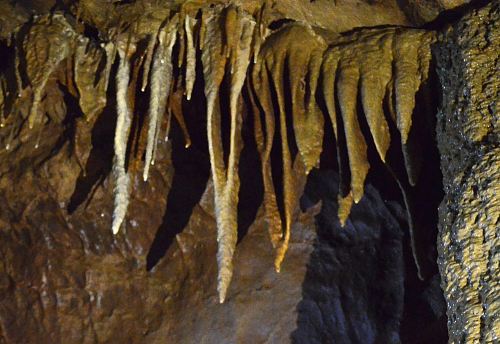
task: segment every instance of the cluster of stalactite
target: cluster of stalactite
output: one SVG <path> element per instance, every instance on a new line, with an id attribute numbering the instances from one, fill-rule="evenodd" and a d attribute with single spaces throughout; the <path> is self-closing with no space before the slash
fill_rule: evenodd
<path id="1" fill-rule="evenodd" d="M 115 79 L 117 120 L 114 141 L 113 173 L 116 182 L 112 232 L 118 233 L 126 216 L 131 186 L 126 161 L 127 148 L 134 116 L 134 99 L 139 69 L 143 71 L 140 91 L 150 90 L 149 108 L 144 128 L 147 132 L 147 141 L 143 153 L 144 159 L 143 180 L 147 181 L 150 167 L 155 161 L 156 146 L 159 140 L 168 137 L 172 113 L 184 130 L 187 148 L 190 142 L 182 112 L 174 102 L 180 88 L 187 99 L 191 98 L 197 75 L 203 75 L 206 104 L 207 137 L 214 190 L 218 248 L 217 259 L 219 268 L 218 287 L 220 302 L 224 301 L 232 274 L 232 259 L 237 240 L 237 215 L 239 184 L 238 164 L 242 145 L 243 107 L 253 113 L 255 141 L 261 160 L 261 170 L 264 186 L 264 208 L 271 242 L 276 249 L 275 269 L 279 271 L 287 250 L 294 213 L 300 196 L 300 180 L 318 165 L 323 145 L 325 125 L 331 126 L 335 137 L 341 180 L 338 218 L 343 225 L 347 220 L 352 204 L 361 200 L 369 167 L 367 155 L 367 138 L 362 133 L 358 117 L 363 114 L 380 159 L 385 162 L 387 151 L 391 142 L 390 124 L 398 128 L 409 184 L 415 185 L 418 174 L 418 167 L 408 149 L 416 93 L 428 76 L 431 43 L 435 40 L 433 32 L 404 28 L 371 28 L 338 37 L 338 41 L 328 41 L 312 27 L 298 22 L 288 23 L 271 32 L 263 22 L 259 14 L 249 14 L 234 6 L 216 5 L 190 11 L 183 10 L 171 14 L 149 35 L 143 52 L 138 51 L 132 33 L 119 33 L 107 42 L 100 42 L 86 37 L 70 25 L 63 15 L 57 14 L 36 18 L 20 40 L 14 40 L 16 51 L 17 96 L 30 96 L 32 101 L 31 111 L 25 115 L 30 128 L 41 127 L 45 120 L 43 104 L 47 82 L 66 60 L 65 76 L 59 78 L 78 98 L 87 120 L 92 123 L 105 106 L 110 75 L 117 57 Z M 276 135 L 280 139 L 283 193 L 277 198 L 270 155 Z M 228 145 L 224 145 L 221 124 L 223 110 L 229 113 L 230 132 Z M 228 109 L 223 109 L 219 99 L 221 86 L 229 90 Z M 4 99 L 12 96 L 1 82 L 0 103 L 3 108 Z M 25 61 L 26 69 L 21 77 L 19 60 Z M 244 101 L 242 95 L 243 87 L 247 87 L 249 98 Z M 9 119 L 2 115 L 1 126 L 8 126 Z M 198 74 L 196 70 L 200 58 L 203 71 Z M 290 146 L 296 146 L 298 153 L 293 156 Z M 359 104 L 364 111 L 358 115 Z M 286 129 L 293 128 L 293 136 Z"/>

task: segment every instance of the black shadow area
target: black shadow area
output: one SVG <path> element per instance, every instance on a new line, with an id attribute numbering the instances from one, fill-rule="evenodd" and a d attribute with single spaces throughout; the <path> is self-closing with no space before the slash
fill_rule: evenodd
<path id="1" fill-rule="evenodd" d="M 404 231 L 394 210 L 389 209 L 379 192 L 371 186 L 366 186 L 365 195 L 359 204 L 354 206 L 344 228 L 340 226 L 337 216 L 338 207 L 337 200 L 339 185 L 338 175 L 331 170 L 314 170 L 309 176 L 304 195 L 301 200 L 302 207 L 307 207 L 322 200 L 322 208 L 316 219 L 317 238 L 313 246 L 302 287 L 302 299 L 296 307 L 297 317 L 297 328 L 291 335 L 291 343 L 399 343 L 399 323 L 404 309 L 404 274 L 405 270 L 403 257 Z M 404 219 L 404 211 L 399 206 L 399 211 Z"/>

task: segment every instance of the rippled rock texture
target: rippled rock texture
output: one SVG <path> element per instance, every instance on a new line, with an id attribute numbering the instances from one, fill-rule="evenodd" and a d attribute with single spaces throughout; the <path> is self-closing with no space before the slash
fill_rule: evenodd
<path id="1" fill-rule="evenodd" d="M 443 287 L 448 304 L 450 343 L 494 343 L 500 339 L 500 287 L 499 271 L 500 261 L 500 148 L 500 125 L 498 112 L 499 92 L 499 66 L 500 34 L 499 28 L 500 10 L 497 2 L 483 8 L 473 11 L 447 30 L 443 35 L 436 51 L 438 71 L 443 89 L 442 105 L 438 114 L 437 134 L 441 156 L 445 196 L 440 208 L 440 230 L 438 242 L 440 268 L 443 281 Z"/>

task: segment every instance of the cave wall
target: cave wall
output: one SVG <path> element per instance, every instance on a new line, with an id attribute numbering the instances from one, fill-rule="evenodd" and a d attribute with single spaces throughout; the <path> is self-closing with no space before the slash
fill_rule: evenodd
<path id="1" fill-rule="evenodd" d="M 198 103 L 185 113 L 192 141 L 190 149 L 185 149 L 182 129 L 174 123 L 170 141 L 159 144 L 147 184 L 142 181 L 142 158 L 132 161 L 130 209 L 122 230 L 116 237 L 110 231 L 113 198 L 112 149 L 116 115 L 114 79 L 104 97 L 99 82 L 83 102 L 64 86 L 65 73 L 58 71 L 47 80 L 47 94 L 41 101 L 49 117 L 42 120 L 42 129 L 31 130 L 26 123 L 31 104 L 21 99 L 32 96 L 28 87 L 18 95 L 6 94 L 20 112 L 7 116 L 7 126 L 0 131 L 1 240 L 0 291 L 0 343 L 52 341 L 66 343 L 163 342 L 167 338 L 180 343 L 201 342 L 353 342 L 416 343 L 445 338 L 439 331 L 439 320 L 443 320 L 442 305 L 436 277 L 427 281 L 413 303 L 421 303 L 432 326 L 416 331 L 419 315 L 404 315 L 411 288 L 406 285 L 409 275 L 416 276 L 408 249 L 407 226 L 400 206 L 389 202 L 369 185 L 361 202 L 354 206 L 345 229 L 337 222 L 339 181 L 334 173 L 312 173 L 303 200 L 305 213 L 295 209 L 289 252 L 279 275 L 273 269 L 273 246 L 265 240 L 268 225 L 260 205 L 261 182 L 251 173 L 243 179 L 239 211 L 239 244 L 234 256 L 235 276 L 224 305 L 217 304 L 216 228 L 213 189 L 203 124 L 191 125 L 189 119 L 206 110 Z M 438 136 L 446 196 L 440 209 L 439 263 L 448 307 L 450 342 L 495 341 L 498 336 L 498 281 L 495 277 L 498 266 L 498 120 L 496 116 L 497 88 L 498 7 L 495 3 L 471 13 L 442 33 L 433 49 L 444 97 L 438 117 Z M 351 1 L 341 5 L 338 14 L 333 2 L 320 1 L 300 6 L 277 6 L 270 21 L 284 17 L 306 22 L 320 16 L 318 32 L 330 42 L 340 38 L 337 32 L 378 24 L 415 25 L 435 18 L 441 9 L 458 5 L 441 1 L 429 8 L 411 7 L 415 17 L 405 15 L 394 2 L 362 3 L 359 16 L 343 21 L 356 7 Z M 81 14 L 88 24 L 106 32 L 109 24 L 92 1 L 86 1 Z M 21 12 L 3 3 L 11 20 L 2 20 L 2 35 L 30 16 L 24 7 Z M 243 151 L 241 174 L 260 162 L 256 152 Z M 12 55 L 3 57 L 12 63 L 0 66 L 9 82 L 15 82 Z M 103 54 L 86 48 L 88 41 L 80 41 L 79 54 Z M 204 98 L 199 83 L 194 88 L 193 99 Z M 356 56 L 345 55 L 346 64 L 359 63 Z M 326 10 L 317 14 L 307 6 L 318 6 Z M 340 21 L 329 21 L 330 13 Z M 80 68 L 102 68 L 98 64 Z M 368 16 L 371 10 L 381 15 Z"/>
<path id="2" fill-rule="evenodd" d="M 474 10 L 443 32 L 435 50 L 438 72 L 443 91 L 442 104 L 438 113 L 437 137 L 441 158 L 445 196 L 440 207 L 440 219 L 438 243 L 439 261 L 443 287 L 448 305 L 450 343 L 495 343 L 500 337 L 500 296 L 499 273 L 500 253 L 499 249 L 500 183 L 500 126 L 498 114 L 498 103 L 500 34 L 499 29 L 500 10 L 498 2 L 493 2 L 483 8 Z"/>

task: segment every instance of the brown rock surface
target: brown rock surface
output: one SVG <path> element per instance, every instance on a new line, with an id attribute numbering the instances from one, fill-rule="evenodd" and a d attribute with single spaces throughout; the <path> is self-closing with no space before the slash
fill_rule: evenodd
<path id="1" fill-rule="evenodd" d="M 73 159 L 60 160 L 67 155 L 66 145 L 36 168 L 21 173 L 14 184 L 2 177 L 2 247 L 0 320 L 2 341 L 8 343 L 163 343 L 166 338 L 175 343 L 286 343 L 373 342 L 396 343 L 403 310 L 403 286 L 404 264 L 402 259 L 403 233 L 400 226 L 401 209 L 394 215 L 373 188 L 368 187 L 367 196 L 355 207 L 346 227 L 342 229 L 336 219 L 336 178 L 334 173 L 313 173 L 302 204 L 310 209 L 295 221 L 288 256 L 279 275 L 273 269 L 273 249 L 268 241 L 262 211 L 258 211 L 255 220 L 239 243 L 235 259 L 235 275 L 225 304 L 220 305 L 216 296 L 215 225 L 210 185 L 190 215 L 187 206 L 202 190 L 203 182 L 195 183 L 197 189 L 190 189 L 186 179 L 205 179 L 193 170 L 207 172 L 207 157 L 194 152 L 187 155 L 174 172 L 168 157 L 172 147 L 168 144 L 160 148 L 162 163 L 154 166 L 149 184 L 145 184 L 137 175 L 134 179 L 135 190 L 125 230 L 114 239 L 109 229 L 111 206 L 111 181 L 107 178 L 71 215 L 67 211 L 72 185 L 56 181 L 76 181 L 79 172 Z M 165 230 L 161 225 L 165 204 L 173 208 L 164 215 L 174 227 L 187 220 L 187 224 L 179 234 L 166 233 L 171 243 L 165 255 L 149 273 L 146 269 L 147 256 L 157 228 Z M 180 185 L 186 186 L 180 191 L 172 190 Z M 248 212 L 256 211 L 255 207 L 247 206 Z M 314 215 L 320 211 L 316 226 Z"/>

